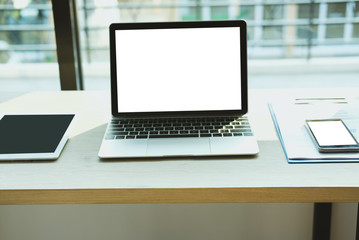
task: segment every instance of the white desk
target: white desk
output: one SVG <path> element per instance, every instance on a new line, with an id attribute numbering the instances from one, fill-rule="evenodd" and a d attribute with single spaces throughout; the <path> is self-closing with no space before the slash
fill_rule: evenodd
<path id="1" fill-rule="evenodd" d="M 289 90 L 253 90 L 249 92 L 250 103 L 249 107 L 251 124 L 259 143 L 260 153 L 255 157 L 164 159 L 100 161 L 97 155 L 107 122 L 110 117 L 110 97 L 108 92 L 34 92 L 0 104 L 0 112 L 63 112 L 74 111 L 80 113 L 80 118 L 67 145 L 57 161 L 49 162 L 38 162 L 0 163 L 0 204 L 57 204 L 132 203 L 199 203 L 270 202 L 359 202 L 359 164 L 351 163 L 319 164 L 288 164 L 286 160 L 276 134 L 267 106 L 267 102 L 276 99 L 290 100 L 297 96 L 352 96 L 359 93 L 357 89 L 345 89 L 323 90 Z"/>

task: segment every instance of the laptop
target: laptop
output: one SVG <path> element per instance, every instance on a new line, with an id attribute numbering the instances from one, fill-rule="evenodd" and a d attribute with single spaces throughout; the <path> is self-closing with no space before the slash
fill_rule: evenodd
<path id="1" fill-rule="evenodd" d="M 248 109 L 247 78 L 247 49 L 246 22 L 241 20 L 227 21 L 132 23 L 115 23 L 110 25 L 111 95 L 112 119 L 108 125 L 98 154 L 100 158 L 128 158 L 231 155 L 254 155 L 258 153 L 258 145 L 245 115 Z"/>

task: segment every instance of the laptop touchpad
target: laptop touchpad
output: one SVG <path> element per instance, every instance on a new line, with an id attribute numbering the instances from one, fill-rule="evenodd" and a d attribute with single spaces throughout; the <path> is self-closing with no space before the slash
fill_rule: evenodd
<path id="1" fill-rule="evenodd" d="M 149 139 L 147 147 L 147 156 L 174 156 L 183 155 L 181 156 L 188 155 L 201 155 L 210 153 L 210 144 L 208 138 L 169 138 L 165 139 Z"/>

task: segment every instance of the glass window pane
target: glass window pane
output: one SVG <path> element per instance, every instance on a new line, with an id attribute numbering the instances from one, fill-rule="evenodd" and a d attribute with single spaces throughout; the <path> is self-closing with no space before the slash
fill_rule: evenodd
<path id="1" fill-rule="evenodd" d="M 307 39 L 311 38 L 312 39 L 316 39 L 317 37 L 318 25 L 315 25 L 311 27 L 306 25 L 307 26 L 298 26 L 297 29 L 297 38 L 300 39 Z"/>
<path id="2" fill-rule="evenodd" d="M 331 25 L 327 25 L 326 32 L 326 38 L 343 38 L 344 29 L 344 25 L 342 24 L 329 24 Z"/>
<path id="3" fill-rule="evenodd" d="M 265 5 L 264 8 L 264 12 L 263 16 L 264 20 L 268 20 L 283 19 L 284 11 L 283 11 L 284 9 L 282 5 Z"/>
<path id="4" fill-rule="evenodd" d="M 278 40 L 282 39 L 283 31 L 283 27 L 277 26 L 264 26 L 263 29 L 263 39 L 266 40 Z"/>
<path id="5" fill-rule="evenodd" d="M 244 5 L 239 7 L 240 8 L 240 12 L 238 18 L 241 19 L 250 20 L 254 20 L 254 6 L 248 6 Z"/>
<path id="6" fill-rule="evenodd" d="M 214 20 L 224 20 L 229 18 L 229 16 L 228 7 L 216 6 L 215 7 L 211 7 L 211 19 Z"/>
<path id="7" fill-rule="evenodd" d="M 318 18 L 319 14 L 319 4 L 299 4 L 298 7 L 298 19 L 309 19 L 310 17 L 314 19 Z"/>
<path id="8" fill-rule="evenodd" d="M 359 38 L 359 23 L 355 23 L 354 25 L 353 23 L 353 38 Z"/>
<path id="9" fill-rule="evenodd" d="M 345 17 L 346 11 L 346 3 L 328 3 L 328 10 L 327 17 L 330 18 L 341 18 Z"/>
<path id="10" fill-rule="evenodd" d="M 60 90 L 60 85 L 56 49 L 51 0 L 32 0 L 24 1 L 14 0 L 12 1 L 1 1 L 0 6 L 0 91 L 19 91 L 48 90 Z"/>
<path id="11" fill-rule="evenodd" d="M 354 17 L 359 17 L 359 2 L 355 2 L 354 9 Z"/>
<path id="12" fill-rule="evenodd" d="M 254 39 L 255 29 L 254 27 L 248 27 L 247 30 L 247 37 L 249 41 L 250 39 L 250 41 Z"/>
<path id="13" fill-rule="evenodd" d="M 180 20 L 187 21 L 193 21 L 198 19 L 198 8 L 194 7 L 184 7 L 179 9 Z"/>
<path id="14" fill-rule="evenodd" d="M 347 16 L 359 17 L 358 2 L 348 1 L 335 2 L 331 1 L 300 1 L 296 3 L 284 0 L 275 1 L 271 0 L 256 1 L 242 0 L 235 1 L 227 0 L 145 0 L 138 1 L 123 0 L 78 0 L 80 29 L 85 79 L 93 78 L 95 83 L 98 77 L 102 76 L 108 84 L 109 74 L 108 25 L 115 22 L 179 21 L 245 19 L 248 24 L 248 44 L 249 48 L 248 55 L 250 59 L 306 58 L 318 56 L 353 56 L 356 52 L 359 56 L 359 45 L 350 40 L 358 38 L 358 24 L 356 20 L 352 23 L 343 22 Z M 338 51 L 338 46 L 344 46 L 352 51 Z M 347 13 L 347 4 L 351 5 L 352 13 Z M 92 88 L 90 84 L 85 83 L 86 88 Z"/>

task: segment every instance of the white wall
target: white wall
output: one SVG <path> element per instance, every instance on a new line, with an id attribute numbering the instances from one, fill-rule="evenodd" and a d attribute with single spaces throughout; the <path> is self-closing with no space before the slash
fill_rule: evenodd
<path id="1" fill-rule="evenodd" d="M 125 204 L 123 205 L 63 205 L 21 206 L 0 206 L 0 240 L 16 240 L 20 239 L 35 240 L 57 240 L 84 239 L 88 240 L 107 239 L 132 239 L 137 240 L 141 239 L 152 240 L 188 240 L 192 239 L 201 240 L 211 240 L 224 239 L 228 240 L 249 239 L 258 240 L 262 239 L 271 240 L 289 239 L 294 240 L 311 239 L 313 204 L 136 204 Z"/>
<path id="2" fill-rule="evenodd" d="M 152 240 L 216 240 L 221 239 L 234 240 L 309 240 L 312 236 L 312 222 L 313 204 L 305 203 L 303 204 L 134 204 L 112 205 L 41 205 L 19 206 L 0 206 L 0 240 L 66 240 L 78 239 L 95 240 L 101 239 Z M 355 234 L 357 203 L 348 204 L 334 204 L 332 226 L 332 240 L 355 240 Z"/>

